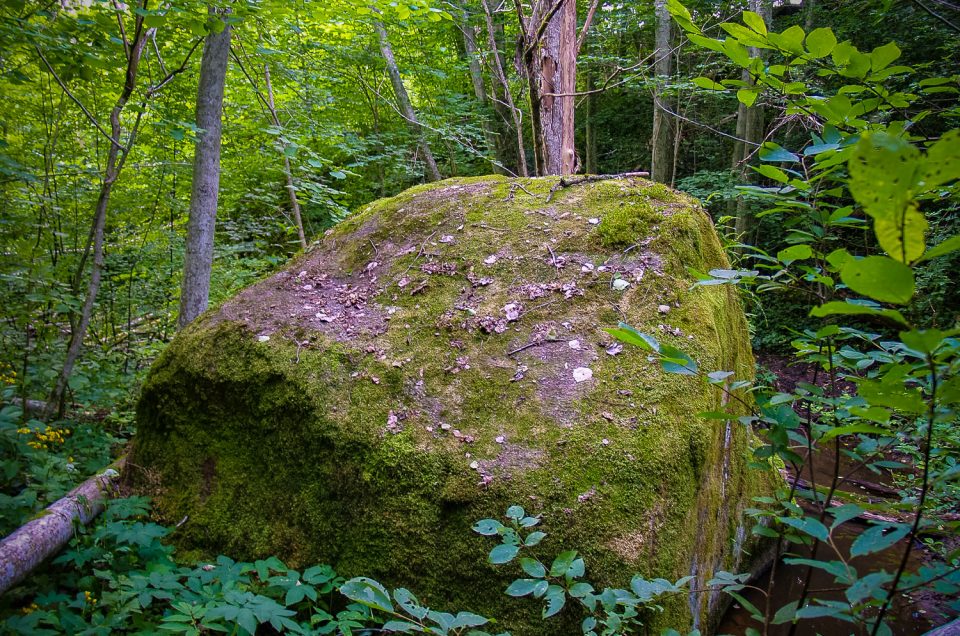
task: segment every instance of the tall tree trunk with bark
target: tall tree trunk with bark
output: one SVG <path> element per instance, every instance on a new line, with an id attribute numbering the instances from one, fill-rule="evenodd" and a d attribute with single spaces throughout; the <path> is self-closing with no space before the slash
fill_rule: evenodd
<path id="1" fill-rule="evenodd" d="M 666 0 L 655 0 L 656 23 L 655 42 L 655 70 L 657 77 L 653 97 L 653 119 L 651 165 L 651 177 L 654 181 L 670 184 L 673 178 L 674 152 L 675 142 L 673 117 L 665 111 L 665 107 L 672 110 L 670 100 L 666 95 L 663 87 L 668 82 L 672 72 L 671 27 L 671 18 L 666 6 Z"/>
<path id="2" fill-rule="evenodd" d="M 179 328 L 185 327 L 208 307 L 213 258 L 214 238 L 219 189 L 221 138 L 222 125 L 221 114 L 230 47 L 231 28 L 224 20 L 222 31 L 207 34 L 203 50 L 196 106 L 197 127 L 203 130 L 195 149 L 192 186 L 178 324 Z"/>
<path id="3" fill-rule="evenodd" d="M 425 163 L 426 176 L 429 181 L 437 181 L 442 178 L 428 142 L 423 128 L 418 119 L 404 85 L 384 25 L 377 19 L 374 24 L 378 37 L 381 52 L 402 115 L 407 121 L 416 138 Z"/>
<path id="4" fill-rule="evenodd" d="M 86 294 L 79 316 L 71 316 L 71 333 L 63 365 L 47 402 L 46 417 L 63 416 L 65 409 L 65 399 L 70 377 L 81 352 L 100 288 L 102 273 L 104 265 L 104 245 L 106 221 L 112 191 L 135 140 L 142 118 L 142 109 L 129 132 L 126 145 L 122 145 L 122 133 L 121 116 L 136 86 L 140 61 L 146 44 L 155 29 L 145 29 L 142 16 L 135 17 L 135 27 L 132 41 L 127 42 L 127 65 L 123 88 L 110 114 L 109 146 L 104 176 L 97 202 L 88 241 L 74 275 L 73 286 L 78 290 L 81 286 L 87 258 L 92 253 L 91 271 Z M 37 51 L 50 73 L 56 75 L 38 47 Z M 104 132 L 92 117 L 84 108 L 85 114 Z M 67 92 L 66 86 L 61 83 L 61 87 Z"/>
<path id="5" fill-rule="evenodd" d="M 764 113 L 762 107 L 756 105 L 748 107 L 741 102 L 738 107 L 736 134 L 739 139 L 735 144 L 733 160 L 733 168 L 741 184 L 750 180 L 749 160 L 763 139 L 764 133 Z M 735 233 L 743 241 L 751 229 L 751 217 L 747 208 L 746 200 L 741 196 L 737 199 L 735 217 Z M 749 9 L 760 15 L 768 27 L 772 21 L 772 0 L 749 0 Z M 765 57 L 765 53 L 759 49 L 750 46 L 749 53 L 751 57 Z M 742 80 L 753 86 L 754 80 L 748 71 L 743 71 Z"/>
<path id="6" fill-rule="evenodd" d="M 576 84 L 577 42 L 576 0 L 534 0 L 532 14 L 526 18 L 518 1 L 517 7 L 522 29 L 523 60 L 527 76 L 531 105 L 531 120 L 534 133 L 534 147 L 538 175 L 571 175 L 576 169 L 576 156 L 574 138 L 574 116 Z"/>

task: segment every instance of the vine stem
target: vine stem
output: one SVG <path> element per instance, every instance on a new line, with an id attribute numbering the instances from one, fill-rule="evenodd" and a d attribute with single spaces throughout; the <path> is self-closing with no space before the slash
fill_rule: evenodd
<path id="1" fill-rule="evenodd" d="M 932 353 L 927 353 L 927 360 L 931 375 L 931 389 L 928 410 L 928 419 L 923 460 L 923 478 L 920 496 L 914 521 L 907 539 L 907 543 L 897 571 L 895 575 L 888 594 L 881 607 L 872 629 L 871 636 L 876 636 L 884 618 L 896 595 L 898 586 L 906 567 L 916 539 L 918 534 L 924 506 L 929 487 L 930 458 L 932 447 L 934 425 L 936 413 L 936 394 L 938 385 L 936 364 L 933 359 Z"/>

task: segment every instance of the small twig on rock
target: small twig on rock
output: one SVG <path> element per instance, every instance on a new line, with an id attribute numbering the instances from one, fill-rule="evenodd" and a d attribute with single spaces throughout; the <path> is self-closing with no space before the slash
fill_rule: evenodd
<path id="1" fill-rule="evenodd" d="M 396 280 L 398 281 L 404 277 L 422 255 L 426 245 L 435 235 L 438 232 L 435 230 L 425 239 L 421 245 L 419 250 L 414 258 L 408 266 L 401 274 Z"/>
<path id="2" fill-rule="evenodd" d="M 510 191 L 508 195 L 505 200 L 508 201 L 513 199 L 514 193 L 517 188 L 521 190 L 530 196 L 535 199 L 538 197 L 527 189 L 521 184 L 513 180 L 510 184 Z"/>
<path id="3" fill-rule="evenodd" d="M 547 243 L 547 248 L 551 256 L 553 265 L 556 269 L 556 274 L 558 279 L 560 276 L 560 266 L 557 261 L 556 256 L 551 246 Z"/>
<path id="4" fill-rule="evenodd" d="M 504 232 L 509 232 L 510 230 L 506 228 L 499 228 L 490 226 L 483 223 L 471 223 L 471 227 L 478 227 L 482 229 L 485 229 L 493 231 Z"/>
<path id="5" fill-rule="evenodd" d="M 620 179 L 640 177 L 648 177 L 650 172 L 628 172 L 624 173 L 601 175 L 587 175 L 577 179 L 567 180 L 562 176 L 557 184 L 552 187 L 547 197 L 546 202 L 548 203 L 552 200 L 553 196 L 558 190 L 580 184 L 615 179 Z"/>
<path id="6" fill-rule="evenodd" d="M 554 338 L 546 338 L 540 340 L 534 341 L 520 347 L 511 351 L 507 352 L 506 356 L 512 356 L 518 353 L 533 347 L 548 343 L 562 342 L 562 339 Z"/>
<path id="7" fill-rule="evenodd" d="M 374 255 L 375 259 L 380 257 L 379 256 L 379 251 L 375 243 L 370 239 L 367 239 L 370 243 L 374 250 Z"/>

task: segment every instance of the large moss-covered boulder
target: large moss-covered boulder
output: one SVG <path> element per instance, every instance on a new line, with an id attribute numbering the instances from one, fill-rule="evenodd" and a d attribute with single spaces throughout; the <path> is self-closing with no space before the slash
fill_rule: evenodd
<path id="1" fill-rule="evenodd" d="M 615 343 L 604 330 L 624 321 L 688 352 L 704 371 L 727 370 L 750 377 L 753 364 L 743 312 L 730 286 L 692 288 L 691 272 L 728 266 L 710 219 L 692 199 L 647 181 L 610 179 L 557 188 L 557 178 L 521 181 L 486 176 L 421 186 L 363 208 L 280 272 L 250 287 L 179 334 L 154 365 L 142 392 L 132 464 L 139 487 L 155 497 L 158 512 L 170 521 L 186 520 L 173 537 L 183 547 L 247 558 L 277 554 L 293 565 L 327 561 L 345 576 L 363 575 L 410 588 L 436 609 L 466 609 L 497 617 L 516 634 L 570 633 L 564 618 L 535 627 L 540 612 L 528 601 L 503 596 L 504 584 L 519 573 L 517 566 L 493 567 L 485 559 L 494 542 L 471 531 L 472 523 L 517 504 L 542 517 L 548 537 L 536 550 L 545 559 L 572 548 L 586 556 L 588 578 L 598 585 L 625 585 L 633 572 L 673 579 L 693 573 L 702 583 L 716 568 L 744 568 L 742 511 L 759 488 L 745 467 L 750 442 L 743 426 L 696 416 L 723 407 L 722 390 L 696 377 L 665 374 L 647 352 Z M 716 597 L 672 598 L 656 624 L 706 627 L 717 612 Z"/>

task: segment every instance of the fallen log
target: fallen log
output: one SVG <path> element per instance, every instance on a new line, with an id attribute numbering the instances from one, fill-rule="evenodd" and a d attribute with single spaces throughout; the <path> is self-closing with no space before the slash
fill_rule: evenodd
<path id="1" fill-rule="evenodd" d="M 65 496 L 48 507 L 36 517 L 0 541 L 0 594 L 4 593 L 21 580 L 46 559 L 64 547 L 74 535 L 74 523 L 86 525 L 104 510 L 104 502 L 114 490 L 125 460 L 121 458 L 100 473 L 88 479 Z"/>

